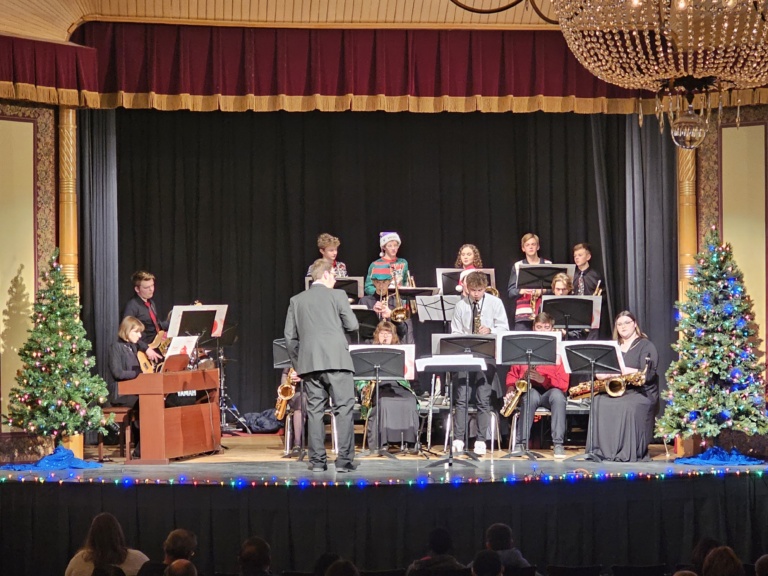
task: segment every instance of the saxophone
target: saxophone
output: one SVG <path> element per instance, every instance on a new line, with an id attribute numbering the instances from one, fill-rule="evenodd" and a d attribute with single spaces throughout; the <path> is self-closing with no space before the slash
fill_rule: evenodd
<path id="1" fill-rule="evenodd" d="M 278 387 L 277 394 L 278 395 L 275 408 L 277 420 L 281 420 L 285 417 L 288 401 L 294 397 L 296 391 L 296 387 L 292 380 L 292 375 L 297 372 L 291 367 L 286 374 Z"/>
<path id="2" fill-rule="evenodd" d="M 527 390 L 527 381 L 524 379 L 519 379 L 515 384 L 504 396 L 504 403 L 500 412 L 503 417 L 508 417 L 513 413 L 520 401 L 523 395 Z"/>
<path id="3" fill-rule="evenodd" d="M 608 378 L 600 379 L 595 379 L 594 390 L 594 394 L 605 393 L 612 397 L 620 397 L 626 392 L 627 386 L 641 386 L 645 384 L 645 380 L 648 368 L 648 362 L 642 371 L 630 374 L 612 376 Z M 586 381 L 578 384 L 570 389 L 568 393 L 571 400 L 579 400 L 589 397 L 591 393 L 591 381 Z"/>

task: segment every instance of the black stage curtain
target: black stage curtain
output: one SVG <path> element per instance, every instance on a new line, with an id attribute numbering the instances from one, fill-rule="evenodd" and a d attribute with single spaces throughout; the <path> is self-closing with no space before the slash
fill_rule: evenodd
<path id="1" fill-rule="evenodd" d="M 62 574 L 70 558 L 82 544 L 92 518 L 101 511 L 113 513 L 122 524 L 128 544 L 145 552 L 151 559 L 162 560 L 162 543 L 170 530 L 184 526 L 198 535 L 199 549 L 194 559 L 201 574 L 236 573 L 236 558 L 240 543 L 249 536 L 262 536 L 271 544 L 274 574 L 286 570 L 311 571 L 314 561 L 325 551 L 335 551 L 366 571 L 402 568 L 426 552 L 428 531 L 440 525 L 452 533 L 454 553 L 461 562 L 468 562 L 483 546 L 484 529 L 496 521 L 512 526 L 515 541 L 527 559 L 542 571 L 548 565 L 631 564 L 638 565 L 690 563 L 690 550 L 701 536 L 711 536 L 733 547 L 742 561 L 751 563 L 768 550 L 768 476 L 753 474 L 670 476 L 666 480 L 624 479 L 581 481 L 488 482 L 470 485 L 387 486 L 281 487 L 180 486 L 124 483 L 89 484 L 0 482 L 0 511 L 7 520 L 0 525 L 0 574 L 9 575 Z"/>
<path id="2" fill-rule="evenodd" d="M 498 283 L 504 295 L 512 262 L 521 258 L 520 237 L 531 230 L 541 237 L 541 255 L 556 262 L 572 262 L 571 248 L 576 242 L 589 241 L 595 248 L 592 262 L 608 279 L 607 291 L 613 311 L 628 308 L 626 218 L 626 117 L 559 114 L 261 113 L 203 113 L 117 110 L 117 125 L 120 301 L 125 302 L 131 295 L 130 274 L 136 269 L 149 269 L 157 275 L 156 298 L 163 315 L 174 305 L 195 301 L 229 304 L 228 322 L 239 323 L 240 340 L 227 354 L 235 361 L 226 365 L 229 393 L 245 412 L 273 406 L 278 378 L 272 368 L 271 340 L 281 337 L 289 298 L 303 288 L 307 266 L 317 257 L 316 234 L 327 231 L 342 238 L 339 259 L 345 262 L 351 275 L 364 276 L 369 263 L 379 256 L 378 232 L 398 230 L 403 242 L 399 254 L 407 259 L 419 286 L 434 285 L 434 268 L 453 266 L 459 246 L 471 242 L 480 248 L 485 266 L 496 267 Z M 428 353 L 428 334 L 442 328 L 417 323 L 418 354 Z M 666 247 L 674 255 L 675 244 Z"/>
<path id="3" fill-rule="evenodd" d="M 91 340 L 97 361 L 96 368 L 101 376 L 107 380 L 111 394 L 116 393 L 114 380 L 111 375 L 108 364 L 109 350 L 112 342 L 116 340 L 118 327 L 121 319 L 120 314 L 117 253 L 118 249 L 117 165 L 115 111 L 80 110 L 77 117 L 78 125 L 78 196 L 80 212 L 80 222 L 82 319 Z"/>

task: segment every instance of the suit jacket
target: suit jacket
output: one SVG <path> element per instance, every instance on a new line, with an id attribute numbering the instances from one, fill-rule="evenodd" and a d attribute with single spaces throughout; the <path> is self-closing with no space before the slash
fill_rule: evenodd
<path id="1" fill-rule="evenodd" d="M 353 365 L 345 332 L 351 332 L 358 329 L 358 322 L 349 304 L 347 294 L 341 290 L 329 289 L 321 283 L 314 283 L 309 289 L 291 298 L 284 330 L 286 345 L 292 364 L 300 376 L 312 372 L 330 370 L 341 370 L 354 371 Z"/>

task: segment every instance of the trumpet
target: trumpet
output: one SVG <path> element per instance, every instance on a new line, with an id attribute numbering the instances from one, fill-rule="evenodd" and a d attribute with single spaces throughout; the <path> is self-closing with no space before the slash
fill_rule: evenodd
<path id="1" fill-rule="evenodd" d="M 285 417 L 288 401 L 294 397 L 296 391 L 296 387 L 292 380 L 292 375 L 297 372 L 291 367 L 284 377 L 279 386 L 277 392 L 278 396 L 275 408 L 277 420 L 281 420 Z"/>
<path id="2" fill-rule="evenodd" d="M 527 380 L 521 379 L 516 381 L 514 387 L 512 387 L 510 391 L 505 394 L 503 407 L 500 412 L 503 417 L 508 417 L 513 413 L 520 401 L 523 394 L 527 392 Z"/>

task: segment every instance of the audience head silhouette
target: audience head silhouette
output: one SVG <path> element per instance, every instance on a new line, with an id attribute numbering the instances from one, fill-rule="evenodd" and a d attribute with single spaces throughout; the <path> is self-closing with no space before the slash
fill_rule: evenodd
<path id="1" fill-rule="evenodd" d="M 755 563 L 755 576 L 768 576 L 768 554 L 767 554 L 760 557 Z"/>
<path id="2" fill-rule="evenodd" d="M 471 566 L 472 576 L 501 576 L 503 573 L 503 568 L 501 560 L 498 553 L 494 550 L 480 550 L 475 556 Z"/>
<path id="3" fill-rule="evenodd" d="M 446 554 L 452 550 L 452 539 L 450 533 L 444 528 L 434 528 L 429 534 L 429 548 L 431 552 L 438 555 Z"/>
<path id="4" fill-rule="evenodd" d="M 125 562 L 128 552 L 123 531 L 117 519 L 110 513 L 102 513 L 94 517 L 86 537 L 83 548 L 85 552 L 84 557 L 86 561 L 92 562 L 94 566 L 119 565 Z"/>
<path id="5" fill-rule="evenodd" d="M 743 564 L 730 547 L 726 546 L 719 546 L 708 553 L 704 561 L 702 576 L 744 576 L 745 573 Z"/>
<path id="6" fill-rule="evenodd" d="M 332 552 L 326 552 L 319 557 L 316 561 L 313 570 L 313 576 L 324 576 L 327 570 L 333 563 L 341 558 L 339 554 Z"/>
<path id="7" fill-rule="evenodd" d="M 359 576 L 359 572 L 355 564 L 348 560 L 342 559 L 338 559 L 331 564 L 327 569 L 324 576 Z"/>
<path id="8" fill-rule="evenodd" d="M 692 551 L 691 556 L 691 562 L 694 572 L 700 576 L 702 573 L 704 561 L 709 552 L 715 548 L 721 545 L 719 541 L 709 536 L 704 536 L 697 542 Z"/>
<path id="9" fill-rule="evenodd" d="M 175 560 L 180 559 L 189 560 L 194 554 L 197 544 L 197 537 L 191 531 L 184 529 L 175 529 L 169 533 L 163 545 L 163 548 L 166 559 L 166 563 L 169 564 Z"/>
<path id="10" fill-rule="evenodd" d="M 514 547 L 514 543 L 513 539 L 512 530 L 508 525 L 501 523 L 494 523 L 486 530 L 485 539 L 486 547 L 490 550 L 495 551 L 506 550 Z"/>
<path id="11" fill-rule="evenodd" d="M 242 576 L 253 576 L 269 572 L 271 561 L 271 550 L 269 545 L 264 539 L 257 537 L 251 537 L 244 541 L 241 547 L 239 557 L 240 572 Z"/>
<path id="12" fill-rule="evenodd" d="M 194 564 L 187 559 L 177 559 L 170 563 L 167 567 L 164 573 L 164 576 L 197 576 L 197 570 Z"/>

